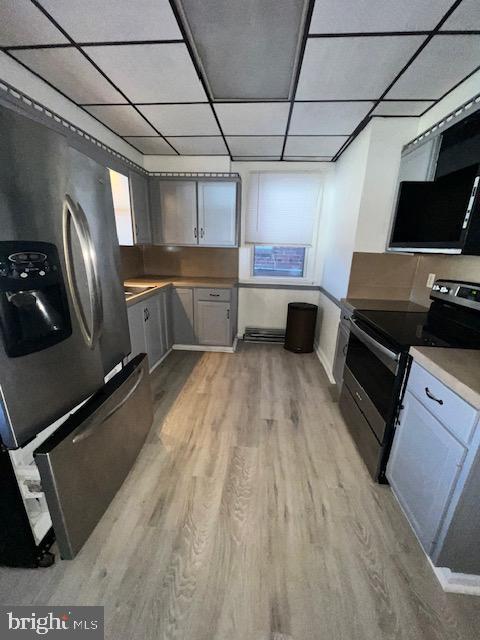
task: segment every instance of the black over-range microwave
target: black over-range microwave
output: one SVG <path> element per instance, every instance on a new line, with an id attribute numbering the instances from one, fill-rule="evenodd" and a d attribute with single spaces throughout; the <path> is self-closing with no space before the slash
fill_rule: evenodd
<path id="1" fill-rule="evenodd" d="M 426 160 L 426 151 L 418 153 L 418 170 L 410 160 L 410 170 L 405 172 L 415 179 L 400 180 L 396 211 L 390 241 L 390 249 L 417 252 L 460 253 L 480 256 L 480 109 L 443 132 L 436 144 L 428 144 L 432 157 Z M 429 171 L 424 167 L 430 162 Z"/>

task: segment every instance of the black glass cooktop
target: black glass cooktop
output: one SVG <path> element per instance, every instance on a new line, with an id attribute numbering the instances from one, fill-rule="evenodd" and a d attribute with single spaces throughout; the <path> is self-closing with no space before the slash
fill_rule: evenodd
<path id="1" fill-rule="evenodd" d="M 377 311 L 356 311 L 354 317 L 360 321 L 360 323 L 365 322 L 376 331 L 375 332 L 399 349 L 406 350 L 411 346 L 429 346 L 446 347 L 455 346 L 446 337 L 434 332 L 428 321 L 430 315 L 426 312 Z"/>

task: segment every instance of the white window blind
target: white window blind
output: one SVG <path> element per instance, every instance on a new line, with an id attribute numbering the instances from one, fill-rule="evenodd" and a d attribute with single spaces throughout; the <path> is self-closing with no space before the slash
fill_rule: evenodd
<path id="1" fill-rule="evenodd" d="M 246 243 L 277 245 L 289 245 L 308 246 L 312 245 L 314 230 L 321 194 L 321 175 L 313 173 L 289 172 L 252 172 L 249 178 L 245 238 Z"/>

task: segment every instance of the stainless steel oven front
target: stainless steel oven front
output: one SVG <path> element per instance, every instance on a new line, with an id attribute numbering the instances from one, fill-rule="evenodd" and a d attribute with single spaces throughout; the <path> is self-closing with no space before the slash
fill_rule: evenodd
<path id="1" fill-rule="evenodd" d="M 350 432 L 373 478 L 381 482 L 386 481 L 384 477 L 385 455 L 390 443 L 403 377 L 404 364 L 407 356 L 390 344 L 369 325 L 354 316 L 350 321 L 350 337 L 348 345 L 344 375 L 344 383 L 339 405 Z"/>

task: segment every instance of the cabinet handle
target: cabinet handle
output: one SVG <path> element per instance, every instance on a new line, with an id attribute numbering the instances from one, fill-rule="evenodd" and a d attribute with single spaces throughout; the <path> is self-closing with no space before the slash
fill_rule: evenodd
<path id="1" fill-rule="evenodd" d="M 202 227 L 200 230 L 200 238 L 203 238 L 204 236 L 204 230 Z"/>
<path id="2" fill-rule="evenodd" d="M 197 227 L 194 227 L 194 237 L 197 238 Z"/>
<path id="3" fill-rule="evenodd" d="M 347 342 L 343 347 L 342 351 L 344 356 L 348 355 L 347 354 L 348 344 Z"/>
<path id="4" fill-rule="evenodd" d="M 212 293 L 211 293 L 208 295 L 211 297 L 218 297 L 221 295 L 217 293 L 216 294 Z"/>
<path id="5" fill-rule="evenodd" d="M 230 309 L 227 309 L 227 319 L 230 319 Z"/>
<path id="6" fill-rule="evenodd" d="M 425 387 L 425 393 L 429 399 L 433 400 L 434 401 L 441 405 L 445 404 L 443 400 L 438 398 L 432 394 L 428 387 Z"/>

